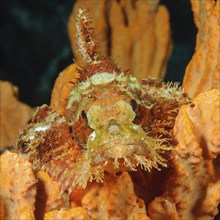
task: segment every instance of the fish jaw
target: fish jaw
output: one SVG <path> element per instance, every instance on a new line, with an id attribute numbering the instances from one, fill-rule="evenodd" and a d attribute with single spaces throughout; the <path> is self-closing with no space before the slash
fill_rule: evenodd
<path id="1" fill-rule="evenodd" d="M 95 131 L 89 136 L 87 144 L 87 149 L 86 153 L 93 166 L 102 165 L 104 170 L 111 173 L 115 173 L 119 171 L 135 171 L 136 167 L 140 165 L 144 169 L 150 171 L 153 166 L 158 169 L 158 164 L 165 166 L 164 160 L 159 154 L 160 144 L 156 143 L 151 137 L 147 136 L 141 127 L 137 125 L 133 124 L 125 125 L 114 122 L 114 124 L 112 124 L 106 128 L 101 130 Z"/>

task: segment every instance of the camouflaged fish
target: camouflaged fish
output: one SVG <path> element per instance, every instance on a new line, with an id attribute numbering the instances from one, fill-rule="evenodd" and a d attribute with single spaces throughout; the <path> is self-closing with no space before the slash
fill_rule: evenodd
<path id="1" fill-rule="evenodd" d="M 154 79 L 146 79 L 139 82 L 135 77 L 120 70 L 114 62 L 109 59 L 101 58 L 96 51 L 97 47 L 90 25 L 91 21 L 86 10 L 80 9 L 77 16 L 76 21 L 77 32 L 76 35 L 80 51 L 84 57 L 83 61 L 84 65 L 79 68 L 80 78 L 70 93 L 65 108 L 65 113 L 60 115 L 50 107 L 45 105 L 38 108 L 31 121 L 17 140 L 16 148 L 18 152 L 26 156 L 33 163 L 33 169 L 37 170 L 42 169 L 49 173 L 52 178 L 57 180 L 61 189 L 61 193 L 67 190 L 71 192 L 74 187 L 86 187 L 88 181 L 92 181 L 103 182 L 105 172 L 116 174 L 120 171 L 134 171 L 139 167 L 150 172 L 152 168 L 159 169 L 168 165 L 164 156 L 165 152 L 170 150 L 175 143 L 173 132 L 173 128 L 176 116 L 181 105 L 189 102 L 188 98 L 178 85 L 174 83 L 170 83 L 166 84 Z"/>

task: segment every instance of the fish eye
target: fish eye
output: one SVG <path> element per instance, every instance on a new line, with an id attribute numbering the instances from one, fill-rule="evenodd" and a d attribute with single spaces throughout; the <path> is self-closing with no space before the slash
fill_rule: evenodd
<path id="1" fill-rule="evenodd" d="M 82 118 L 87 122 L 88 122 L 87 116 L 84 110 L 82 110 L 81 115 Z"/>
<path id="2" fill-rule="evenodd" d="M 132 99 L 130 105 L 131 103 L 131 106 L 134 112 L 135 111 L 136 111 L 138 107 L 138 105 L 136 101 L 137 100 Z"/>

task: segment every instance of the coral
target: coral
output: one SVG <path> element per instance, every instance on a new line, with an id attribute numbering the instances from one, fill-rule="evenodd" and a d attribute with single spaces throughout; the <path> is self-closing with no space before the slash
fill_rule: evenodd
<path id="1" fill-rule="evenodd" d="M 65 108 L 65 107 L 67 104 L 68 97 L 71 90 L 73 88 L 77 81 L 79 77 L 79 73 L 76 72 L 77 65 L 75 64 L 71 64 L 60 73 L 57 78 L 54 85 L 52 93 L 51 98 L 50 106 L 57 112 L 62 115 L 64 114 Z"/>
<path id="2" fill-rule="evenodd" d="M 81 204 L 83 198 L 96 184 L 95 182 L 91 182 L 87 184 L 86 188 L 74 188 L 69 196 L 69 199 L 70 207 L 73 208 L 80 206 L 82 206 L 82 202 Z"/>
<path id="3" fill-rule="evenodd" d="M 1 167 L 0 188 L 1 212 L 1 219 L 34 219 L 35 202 L 36 190 L 37 188 L 36 183 L 37 181 L 33 172 L 31 163 L 26 160 L 26 159 L 19 157 L 16 153 L 12 153 L 8 151 L 5 151 L 0 158 Z"/>
<path id="4" fill-rule="evenodd" d="M 20 219 L 25 220 L 35 220 L 35 217 L 33 211 L 25 209 L 25 210 L 21 212 L 20 217 Z"/>
<path id="5" fill-rule="evenodd" d="M 36 209 L 35 211 L 36 219 L 43 219 L 45 213 L 54 210 L 59 210 L 62 208 L 64 208 L 64 200 L 61 196 L 60 194 L 60 190 L 58 186 L 58 183 L 52 179 L 50 177 L 46 172 L 40 170 L 37 174 L 38 181 L 37 186 L 37 190 L 36 205 L 35 203 Z"/>
<path id="6" fill-rule="evenodd" d="M 89 219 L 88 217 L 87 210 L 82 207 L 78 207 L 76 208 L 75 208 L 67 210 L 59 210 L 61 211 L 56 210 L 46 213 L 45 217 L 43 218 L 46 220 L 62 219 L 69 220 L 85 220 Z"/>
<path id="7" fill-rule="evenodd" d="M 177 212 L 175 204 L 174 204 L 168 200 L 158 197 L 160 198 L 155 198 L 151 205 L 149 206 L 149 210 L 148 210 L 150 215 L 150 219 L 153 220 L 162 220 L 166 219 L 173 220 L 180 220 L 179 216 Z"/>
<path id="8" fill-rule="evenodd" d="M 184 89 L 188 93 L 191 98 L 195 97 L 197 94 L 216 88 L 220 88 L 220 1 L 218 0 L 217 1 L 213 0 L 203 1 L 191 0 L 195 23 L 198 29 L 195 52 L 191 60 L 187 66 L 185 73 L 183 84 Z"/>
<path id="9" fill-rule="evenodd" d="M 127 172 L 125 172 L 118 176 L 113 176 L 110 174 L 105 176 L 105 181 L 101 184 L 94 183 L 81 199 L 81 204 L 88 212 L 89 217 L 92 219 L 144 219 L 148 220 L 149 219 L 146 213 L 144 202 L 140 199 L 136 197 L 135 192 L 134 194 L 133 184 L 129 175 Z M 72 196 L 72 203 L 74 199 Z"/>
<path id="10" fill-rule="evenodd" d="M 32 113 L 32 109 L 27 105 L 18 101 L 17 97 L 18 95 L 18 88 L 14 86 L 10 83 L 6 81 L 0 81 L 0 98 L 1 102 L 0 113 L 0 149 L 13 145 L 17 137 L 20 130 L 24 129 L 25 125 L 31 118 Z"/>
<path id="11" fill-rule="evenodd" d="M 76 33 L 79 50 L 84 60 L 78 65 L 72 64 L 60 74 L 55 84 L 51 100 L 51 107 L 46 105 L 37 108 L 31 121 L 19 136 L 15 147 L 18 154 L 7 151 L 1 156 L 1 170 L 0 193 L 1 219 L 105 219 L 176 219 L 212 219 L 217 215 L 220 198 L 220 135 L 220 114 L 220 93 L 217 89 L 202 93 L 191 101 L 187 95 L 176 83 L 164 83 L 157 79 L 146 78 L 140 82 L 133 76 L 124 72 L 110 59 L 103 57 L 97 50 L 98 44 L 90 27 L 91 19 L 86 10 L 80 9 L 76 18 Z M 140 72 L 149 68 L 154 76 L 162 77 L 170 45 L 168 15 L 164 6 L 158 6 L 159 1 L 104 0 L 100 1 L 77 1 L 76 8 L 82 3 L 90 6 L 97 12 L 95 16 L 103 16 L 104 18 L 96 20 L 99 30 L 103 32 L 101 44 L 112 45 L 111 51 L 101 48 L 120 62 L 124 59 L 125 65 L 148 58 L 148 63 L 143 67 L 136 67 Z M 206 3 L 192 2 L 195 15 L 195 22 L 199 29 L 207 26 L 204 17 L 208 16 L 214 24 L 218 15 L 219 1 L 210 0 Z M 203 42 L 203 36 L 199 33 L 197 37 L 198 52 Z M 140 29 L 148 22 L 149 26 L 146 31 Z M 141 48 L 148 49 L 145 57 L 142 53 Z M 108 38 L 108 28 L 111 28 L 111 39 Z M 159 35 L 164 33 L 165 39 L 159 39 Z M 135 73 L 139 80 L 144 75 Z M 132 48 L 137 55 L 128 52 Z M 210 36 L 214 33 L 210 25 Z M 212 77 L 208 77 L 208 84 L 212 81 Z M 29 162 L 20 156 L 27 158 Z"/>
<path id="12" fill-rule="evenodd" d="M 88 8 L 92 17 L 95 31 L 97 35 L 97 42 L 99 42 L 99 47 L 98 49 L 101 56 L 110 57 L 117 61 L 118 66 L 125 70 L 126 69 L 132 69 L 132 73 L 139 79 L 147 78 L 145 76 L 164 78 L 168 59 L 172 49 L 172 43 L 170 33 L 169 14 L 165 6 L 160 5 L 158 0 L 143 1 L 141 0 L 134 1 L 130 0 L 122 0 L 118 1 L 114 0 L 110 1 L 105 0 L 99 1 L 92 1 L 78 0 L 75 5 L 68 23 L 69 34 L 74 54 L 78 63 L 82 60 L 82 54 L 77 53 L 78 49 L 77 42 L 75 42 L 74 36 L 76 32 L 76 28 L 73 24 L 75 23 L 75 18 L 79 8 Z"/>
<path id="13" fill-rule="evenodd" d="M 169 218 L 170 214 L 176 217 L 173 219 L 178 219 L 176 215 L 176 210 L 180 219 L 213 219 L 218 212 L 217 206 L 218 206 L 220 199 L 220 174 L 219 160 L 220 148 L 220 138 L 219 134 L 220 128 L 220 117 L 219 113 L 220 109 L 220 102 L 219 98 L 220 92 L 217 90 L 212 90 L 208 92 L 202 93 L 195 98 L 191 104 L 182 106 L 176 119 L 174 131 L 178 144 L 172 153 L 172 173 L 167 182 L 164 193 L 161 197 L 155 199 L 150 205 L 148 209 L 149 213 L 151 219 L 160 219 Z M 165 217 L 164 208 L 164 204 L 168 204 L 171 209 Z"/>
<path id="14" fill-rule="evenodd" d="M 66 210 L 54 211 L 46 213 L 45 219 L 59 219 L 66 218 L 68 219 L 72 217 L 72 219 L 116 219 L 144 219 L 148 220 L 149 218 L 146 213 L 144 202 L 135 195 L 132 181 L 128 173 L 125 172 L 118 176 L 114 176 L 111 174 L 105 175 L 105 180 L 102 184 L 94 183 L 90 183 L 85 190 L 79 189 L 75 189 L 72 193 L 70 197 L 70 203 L 72 208 L 70 210 Z"/>

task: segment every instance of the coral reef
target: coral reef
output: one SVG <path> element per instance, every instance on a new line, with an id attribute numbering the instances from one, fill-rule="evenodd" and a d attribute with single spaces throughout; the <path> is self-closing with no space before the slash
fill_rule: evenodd
<path id="1" fill-rule="evenodd" d="M 35 198 L 37 191 L 36 179 L 32 169 L 32 164 L 25 159 L 20 157 L 16 153 L 12 153 L 6 150 L 0 158 L 1 169 L 0 184 L 0 201 L 1 209 L 0 219 L 34 219 L 35 202 Z"/>
<path id="2" fill-rule="evenodd" d="M 195 97 L 197 94 L 216 88 L 220 89 L 220 1 L 218 0 L 217 1 L 213 0 L 203 1 L 191 0 L 193 13 L 194 13 L 194 20 L 198 30 L 196 42 L 196 46 L 194 54 L 186 69 L 183 84 L 184 89 L 188 93 L 191 98 Z"/>
<path id="3" fill-rule="evenodd" d="M 148 210 L 150 217 L 151 220 L 162 220 L 166 219 L 175 220 L 180 220 L 180 218 L 177 212 L 175 204 L 166 199 L 158 197 L 159 198 L 155 198 L 153 202 L 150 205 L 148 209 Z"/>
<path id="4" fill-rule="evenodd" d="M 125 172 L 118 176 L 113 176 L 110 174 L 106 175 L 103 183 L 101 184 L 94 183 L 81 199 L 81 205 L 87 210 L 88 214 L 91 219 L 140 219 L 147 220 L 149 219 L 146 213 L 144 202 L 135 195 L 132 182 L 130 177 L 128 173 Z M 72 195 L 71 200 L 73 202 L 75 198 Z"/>
<path id="5" fill-rule="evenodd" d="M 1 207 L 1 219 L 143 219 L 147 220 L 170 219 L 213 219 L 218 213 L 218 205 L 220 201 L 220 138 L 219 134 L 220 128 L 220 91 L 216 89 L 201 93 L 191 101 L 188 96 L 176 83 L 164 83 L 156 79 L 146 78 L 140 82 L 133 76 L 123 71 L 110 59 L 104 57 L 97 51 L 98 45 L 90 25 L 91 19 L 85 9 L 79 9 L 76 18 L 76 31 L 77 41 L 82 60 L 79 65 L 73 64 L 66 68 L 57 79 L 52 93 L 51 106 L 45 105 L 38 107 L 30 122 L 19 136 L 15 146 L 17 153 L 5 152 L 1 157 L 0 203 Z M 91 7 L 94 15 L 103 18 L 94 20 L 102 32 L 100 45 L 106 45 L 101 48 L 107 55 L 115 56 L 116 61 L 122 62 L 121 54 L 116 52 L 116 44 L 118 52 L 127 51 L 128 57 L 123 56 L 125 65 L 142 60 L 140 48 L 149 48 L 148 54 L 143 50 L 149 62 L 147 66 L 153 75 L 162 77 L 170 45 L 168 18 L 168 13 L 164 7 L 158 5 L 159 1 L 114 1 L 101 0 L 103 1 L 77 1 L 74 11 L 81 3 Z M 204 45 L 203 32 L 198 32 L 196 53 L 202 51 L 201 67 L 215 69 L 217 48 L 209 50 L 209 44 L 214 38 L 212 34 L 218 13 L 219 1 L 210 0 L 204 3 L 192 1 L 196 25 L 210 29 L 210 35 L 206 34 L 210 39 L 203 52 L 199 46 Z M 203 57 L 208 50 L 207 54 L 214 57 L 214 63 L 204 62 Z M 141 80 L 146 69 L 146 62 L 144 67 L 137 67 L 141 74 L 136 76 Z M 150 27 L 145 32 L 138 29 L 148 22 Z M 217 79 L 208 75 L 207 85 Z M 186 70 L 192 70 L 194 57 Z M 106 50 L 110 40 L 112 47 L 110 51 Z M 163 40 L 158 37 L 159 32 L 165 36 Z M 109 39 L 108 30 L 111 26 L 111 39 Z M 138 40 L 134 37 L 129 33 L 137 33 Z M 132 47 L 136 55 L 128 53 Z M 188 91 L 192 97 L 198 92 Z M 207 27 L 206 16 L 211 23 Z M 144 38 L 148 43 L 143 44 Z M 207 91 L 213 87 L 206 87 Z M 135 21 L 139 24 L 135 27 Z"/>
<path id="6" fill-rule="evenodd" d="M 37 187 L 37 191 L 36 202 L 35 204 L 36 208 L 35 213 L 36 219 L 43 219 L 44 215 L 48 212 L 54 210 L 60 210 L 60 209 L 65 207 L 64 200 L 60 194 L 60 190 L 58 186 L 58 183 L 49 177 L 48 173 L 47 173 L 41 170 L 37 173 L 37 180 L 38 178 Z"/>
<path id="7" fill-rule="evenodd" d="M 2 149 L 9 146 L 12 146 L 16 140 L 17 137 L 20 130 L 24 129 L 25 125 L 31 118 L 32 113 L 32 109 L 27 105 L 18 101 L 17 97 L 18 95 L 18 88 L 14 86 L 10 83 L 6 81 L 0 81 L 0 98 L 1 102 L 0 113 L 0 149 Z"/>
<path id="8" fill-rule="evenodd" d="M 46 213 L 44 220 L 52 220 L 57 219 L 74 220 L 84 220 L 91 219 L 87 217 L 89 216 L 88 215 L 87 210 L 82 207 L 79 207 L 75 208 L 67 210 L 59 210 L 61 211 L 56 210 Z"/>
<path id="9" fill-rule="evenodd" d="M 218 133 L 220 129 L 219 126 L 220 117 L 218 113 L 220 109 L 219 97 L 220 93 L 217 89 L 201 94 L 194 99 L 191 104 L 182 106 L 177 117 L 174 131 L 178 144 L 171 153 L 171 173 L 165 178 L 158 178 L 153 175 L 149 178 L 146 176 L 148 184 L 152 184 L 158 189 L 158 181 L 165 184 L 162 195 L 153 199 L 149 205 L 137 196 L 135 188 L 136 181 L 126 172 L 119 173 L 116 175 L 106 173 L 103 183 L 90 182 L 85 189 L 79 188 L 75 188 L 72 192 L 69 198 L 70 208 L 64 208 L 63 199 L 60 197 L 57 183 L 50 178 L 46 172 L 38 171 L 38 184 L 36 184 L 36 180 L 31 169 L 31 164 L 24 159 L 17 156 L 17 154 L 6 151 L 1 157 L 1 191 L 1 216 L 11 215 L 9 217 L 19 216 L 25 219 L 34 219 L 34 209 L 36 219 L 42 219 L 44 214 L 44 219 L 97 219 L 101 218 L 110 219 L 115 218 L 122 219 L 213 219 L 218 212 L 220 182 L 219 175 L 220 169 L 219 164 L 220 142 Z M 11 205 L 16 205 L 16 214 L 10 209 Z M 43 211 L 39 208 L 39 204 L 47 208 Z M 146 190 L 141 193 L 151 194 L 153 193 Z M 7 171 L 9 162 L 11 166 L 11 171 Z M 36 192 L 36 186 L 38 195 L 35 200 Z M 20 171 L 25 169 L 25 174 Z M 36 210 L 34 205 L 36 199 Z M 146 209 L 149 211 L 147 216 Z M 26 175 L 29 171 L 30 175 Z M 22 184 L 20 180 L 22 176 Z"/>
<path id="10" fill-rule="evenodd" d="M 174 129 L 175 134 L 178 144 L 172 153 L 172 173 L 167 182 L 163 195 L 155 199 L 150 205 L 148 209 L 149 213 L 151 219 L 167 219 L 174 215 L 173 219 L 179 219 L 176 217 L 176 211 L 180 219 L 213 219 L 218 212 L 218 205 L 220 201 L 220 172 L 219 159 L 218 155 L 220 154 L 220 138 L 219 134 L 220 128 L 220 118 L 219 114 L 220 108 L 220 102 L 219 98 L 220 94 L 219 90 L 211 90 L 211 91 L 203 93 L 196 97 L 191 104 L 182 106 L 178 115 Z M 164 209 L 170 210 L 166 213 Z"/>
<path id="11" fill-rule="evenodd" d="M 163 155 L 166 151 L 172 150 L 170 145 L 173 141 L 173 128 L 175 118 L 181 105 L 189 102 L 188 96 L 175 84 L 166 84 L 154 79 L 146 79 L 141 83 L 134 77 L 121 71 L 110 59 L 102 58 L 96 50 L 97 44 L 90 27 L 90 18 L 87 10 L 80 8 L 76 20 L 76 33 L 79 49 L 83 56 L 84 64 L 76 69 L 80 75 L 78 81 L 75 72 L 75 66 L 70 66 L 58 79 L 52 94 L 58 94 L 57 89 L 62 88 L 59 92 L 61 97 L 68 97 L 66 102 L 56 102 L 56 108 L 63 113 L 63 117 L 50 107 L 45 105 L 39 107 L 33 117 L 31 122 L 19 136 L 16 146 L 17 151 L 26 155 L 32 163 L 35 170 L 43 169 L 49 173 L 51 177 L 58 181 L 62 194 L 66 189 L 70 193 L 76 186 L 85 188 L 88 182 L 94 180 L 103 183 L 105 172 L 116 173 L 120 171 L 135 171 L 139 165 L 141 169 L 150 171 L 154 168 L 159 169 L 167 166 L 167 162 Z M 69 79 L 75 85 L 71 90 L 68 83 L 64 82 Z M 72 80 L 68 74 L 73 73 Z"/>
<path id="12" fill-rule="evenodd" d="M 110 1 L 104 0 L 100 1 L 78 0 L 75 5 L 68 24 L 69 34 L 74 54 L 78 63 L 80 63 L 82 59 L 82 55 L 77 53 L 78 47 L 74 37 L 77 28 L 73 25 L 75 22 L 75 17 L 79 8 L 88 8 L 93 20 L 93 26 L 97 35 L 97 40 L 100 44 L 98 49 L 101 55 L 105 57 L 110 57 L 117 61 L 118 66 L 125 70 L 128 69 L 132 69 L 132 73 L 140 80 L 148 76 L 163 79 L 165 75 L 167 63 L 171 53 L 172 47 L 169 19 L 169 13 L 165 6 L 159 4 L 159 0 L 153 0 L 145 1 L 139 0 L 135 1 L 129 0 L 122 0 L 118 1 L 114 0 Z"/>

